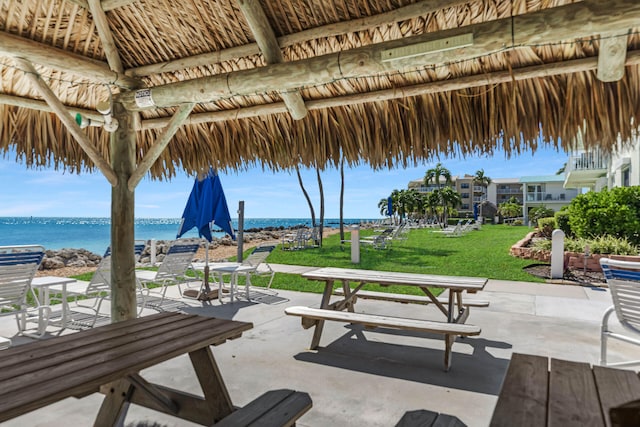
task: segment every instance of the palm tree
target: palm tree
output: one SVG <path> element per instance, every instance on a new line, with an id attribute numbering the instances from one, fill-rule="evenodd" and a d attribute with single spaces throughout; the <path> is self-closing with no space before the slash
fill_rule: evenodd
<path id="1" fill-rule="evenodd" d="M 440 177 L 445 178 L 446 185 L 451 184 L 451 172 L 447 168 L 443 167 L 439 161 L 435 167 L 427 170 L 425 175 L 424 180 L 425 185 L 429 185 L 433 180 L 436 184 L 438 189 L 442 188 L 441 187 Z"/>
<path id="2" fill-rule="evenodd" d="M 320 173 L 320 168 L 316 167 L 317 178 L 319 190 L 320 204 L 320 209 L 319 232 L 318 236 L 319 242 L 319 246 L 322 247 L 323 239 L 324 214 L 324 197 L 323 186 Z M 315 223 L 314 226 L 315 228 Z"/>
<path id="3" fill-rule="evenodd" d="M 483 169 L 477 170 L 473 180 L 474 185 L 479 185 L 483 187 L 483 195 L 480 202 L 480 210 L 479 214 L 480 218 L 483 218 L 482 213 L 482 208 L 483 204 L 486 199 L 486 193 L 488 185 L 490 185 L 492 181 L 490 177 L 486 176 Z"/>
<path id="4" fill-rule="evenodd" d="M 390 216 L 393 214 L 389 212 L 388 207 L 388 199 L 386 198 L 382 198 L 378 203 L 378 207 L 380 210 L 380 214 L 384 216 Z"/>
<path id="5" fill-rule="evenodd" d="M 461 197 L 459 193 L 458 193 L 450 187 L 446 187 L 438 191 L 439 195 L 442 202 L 443 212 L 443 222 L 446 226 L 448 218 L 448 211 L 450 207 L 454 209 L 461 204 Z"/>
<path id="6" fill-rule="evenodd" d="M 310 210 L 312 222 L 312 226 L 314 227 L 316 226 L 315 211 L 311 200 L 310 197 L 303 184 L 302 178 L 300 172 L 299 167 L 296 165 L 295 167 L 299 184 L 306 199 Z"/>

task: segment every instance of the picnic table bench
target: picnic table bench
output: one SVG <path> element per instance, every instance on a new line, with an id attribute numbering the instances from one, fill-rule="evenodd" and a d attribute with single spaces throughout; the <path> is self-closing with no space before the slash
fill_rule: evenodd
<path id="1" fill-rule="evenodd" d="M 117 425 L 125 418 L 129 403 L 133 403 L 203 425 L 217 424 L 229 416 L 246 420 L 265 419 L 268 426 L 289 426 L 312 406 L 308 394 L 289 390 L 280 390 L 265 394 L 251 404 L 239 409 L 234 407 L 210 347 L 237 338 L 253 327 L 251 323 L 176 313 L 160 313 L 3 350 L 0 360 L 0 422 L 10 419 L 69 397 L 80 398 L 96 392 L 105 393 L 105 398 L 97 414 L 95 426 Z M 185 353 L 188 353 L 204 395 L 204 398 L 148 382 L 138 373 L 142 370 Z M 246 425 L 234 422 L 234 426 Z"/>
<path id="2" fill-rule="evenodd" d="M 491 421 L 491 427 L 514 426 L 528 427 L 549 426 L 575 427 L 594 426 L 640 426 L 640 406 L 625 408 L 626 403 L 640 400 L 640 378 L 637 372 L 596 366 L 591 367 L 588 363 L 575 362 L 536 356 L 513 353 Z"/>
<path id="3" fill-rule="evenodd" d="M 366 327 L 380 327 L 443 334 L 445 338 L 445 352 L 444 356 L 445 370 L 449 370 L 451 365 L 451 349 L 456 336 L 471 336 L 480 334 L 481 330 L 478 326 L 465 324 L 472 304 L 464 304 L 463 292 L 474 293 L 484 288 L 488 279 L 480 278 L 428 275 L 423 274 L 335 268 L 320 268 L 301 275 L 310 280 L 325 281 L 325 287 L 319 308 L 297 306 L 285 308 L 285 314 L 301 317 L 304 329 L 315 327 L 310 349 L 318 348 L 325 320 L 364 325 Z M 386 286 L 415 286 L 422 290 L 429 302 L 434 304 L 447 317 L 445 322 L 370 314 L 356 313 L 354 309 L 358 296 L 402 302 L 409 302 L 410 298 L 400 295 L 362 291 L 362 287 L 370 282 Z M 431 290 L 431 286 L 449 289 L 449 295 L 446 300 L 438 299 Z M 336 294 L 342 298 L 330 304 L 331 296 Z M 334 291 L 335 282 L 342 283 L 342 289 Z M 486 306 L 489 302 L 477 302 L 474 306 Z M 414 298 L 412 302 L 426 303 L 426 300 Z M 356 286 L 351 287 L 352 281 Z"/>

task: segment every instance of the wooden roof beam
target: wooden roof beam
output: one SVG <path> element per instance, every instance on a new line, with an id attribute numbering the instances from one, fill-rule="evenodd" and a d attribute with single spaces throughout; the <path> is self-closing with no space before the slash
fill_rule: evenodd
<path id="1" fill-rule="evenodd" d="M 128 181 L 128 188 L 132 193 L 142 178 L 146 174 L 168 144 L 179 128 L 189 116 L 195 105 L 192 103 L 182 105 L 169 121 L 166 128 L 144 157 L 130 177 Z"/>
<path id="2" fill-rule="evenodd" d="M 640 19 L 640 3 L 635 0 L 613 0 L 606 2 L 595 0 L 586 0 L 579 2 L 523 15 L 392 41 L 307 59 L 206 77 L 154 87 L 150 89 L 142 100 L 136 98 L 143 94 L 136 90 L 118 95 L 119 100 L 128 110 L 137 111 L 159 107 L 169 107 L 188 102 L 205 103 L 232 96 L 268 93 L 276 87 L 280 90 L 289 90 L 307 86 L 327 84 L 340 79 L 367 77 L 397 71 L 419 68 L 479 57 L 511 47 L 536 45 L 586 37 L 620 28 L 632 28 Z M 395 49 L 408 47 L 414 51 L 430 44 L 443 44 L 444 40 L 473 33 L 473 43 L 468 46 L 449 50 L 425 51 L 391 60 L 384 60 Z"/>
<path id="3" fill-rule="evenodd" d="M 97 150 L 93 144 L 79 126 L 45 82 L 40 77 L 32 63 L 22 58 L 13 58 L 17 64 L 25 73 L 27 77 L 56 114 L 69 131 L 75 138 L 79 145 L 98 168 L 104 175 L 113 187 L 117 186 L 118 179 L 114 171 L 108 163 Z"/>
<path id="4" fill-rule="evenodd" d="M 107 61 L 111 69 L 117 73 L 122 74 L 124 71 L 123 65 L 114 41 L 105 12 L 104 11 L 101 4 L 101 0 L 87 0 L 90 12 L 93 16 L 93 20 L 103 47 Z"/>
<path id="5" fill-rule="evenodd" d="M 628 41 L 628 30 L 623 31 L 601 34 L 599 49 L 597 77 L 604 82 L 620 81 L 624 76 L 624 69 L 626 60 Z"/>
<path id="6" fill-rule="evenodd" d="M 237 0 L 240 8 L 246 19 L 267 64 L 284 63 L 284 57 L 280 48 L 274 32 L 258 0 Z M 288 92 L 281 92 L 280 94 L 292 117 L 296 120 L 303 119 L 307 113 L 303 98 L 298 90 L 293 90 Z"/>
<path id="7" fill-rule="evenodd" d="M 336 36 L 392 24 L 432 13 L 442 9 L 468 3 L 468 0 L 424 0 L 391 11 L 372 16 L 317 27 L 277 38 L 277 45 L 282 48 L 320 38 Z M 164 72 L 173 72 L 189 68 L 208 65 L 259 54 L 261 49 L 256 42 L 246 45 L 234 47 L 215 52 L 211 52 L 180 59 L 128 69 L 125 73 L 131 76 L 141 77 Z"/>
<path id="8" fill-rule="evenodd" d="M 31 109 L 44 112 L 53 112 L 52 108 L 47 103 L 43 101 L 30 98 L 8 95 L 4 94 L 0 94 L 0 104 L 13 106 Z M 75 117 L 76 114 L 80 114 L 85 117 L 90 119 L 92 122 L 103 123 L 104 121 L 103 116 L 94 110 L 90 110 L 63 105 L 64 109 L 68 111 L 71 116 Z"/>
<path id="9" fill-rule="evenodd" d="M 483 74 L 421 84 L 331 98 L 307 101 L 306 105 L 309 111 L 374 102 L 379 102 L 410 97 L 491 85 L 536 78 L 542 78 L 565 74 L 596 70 L 599 61 L 596 57 L 573 60 L 557 62 Z M 231 110 L 192 114 L 184 124 L 198 124 L 234 120 L 288 112 L 283 102 L 274 103 Z M 169 123 L 170 118 L 157 118 L 144 120 L 141 125 L 143 130 L 163 128 Z M 626 60 L 626 66 L 640 65 L 640 51 L 629 51 Z"/>
<path id="10" fill-rule="evenodd" d="M 144 86 L 140 80 L 112 71 L 106 63 L 92 59 L 57 48 L 4 32 L 0 32 L 0 56 L 25 59 L 32 63 L 39 64 L 54 69 L 83 77 L 93 82 L 104 84 L 116 85 L 131 89 Z"/>

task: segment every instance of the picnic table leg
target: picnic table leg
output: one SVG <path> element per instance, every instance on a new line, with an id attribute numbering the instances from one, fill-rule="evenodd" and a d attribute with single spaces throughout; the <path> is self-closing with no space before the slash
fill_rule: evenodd
<path id="1" fill-rule="evenodd" d="M 333 289 L 333 280 L 327 280 L 325 284 L 325 288 L 322 299 L 320 307 L 322 309 L 328 308 L 330 299 Z M 320 340 L 324 324 L 324 320 L 318 320 L 315 327 L 310 349 L 315 349 L 318 347 Z"/>
<path id="2" fill-rule="evenodd" d="M 194 369 L 204 394 L 204 397 L 211 409 L 211 424 L 219 421 L 233 411 L 233 406 L 230 396 L 222 378 L 219 368 L 209 346 L 189 353 L 190 358 Z"/>
<path id="3" fill-rule="evenodd" d="M 445 337 L 445 359 L 444 357 L 445 370 L 447 373 L 450 369 L 451 365 L 452 353 L 451 355 L 453 342 L 455 341 L 456 335 L 446 334 Z"/>
<path id="4" fill-rule="evenodd" d="M 346 299 L 348 299 L 352 294 L 351 289 L 349 285 L 349 281 L 347 280 L 343 280 L 342 282 L 343 286 L 343 290 L 345 298 Z M 349 305 L 348 303 L 347 310 L 350 312 L 354 312 L 355 299 L 354 301 L 353 299 Z"/>
<path id="5" fill-rule="evenodd" d="M 95 421 L 94 427 L 98 427 L 117 426 L 124 425 L 124 421 L 130 402 L 129 400 L 134 389 L 134 387 L 129 381 L 122 379 L 106 385 L 101 388 L 106 395 L 101 406 Z"/>

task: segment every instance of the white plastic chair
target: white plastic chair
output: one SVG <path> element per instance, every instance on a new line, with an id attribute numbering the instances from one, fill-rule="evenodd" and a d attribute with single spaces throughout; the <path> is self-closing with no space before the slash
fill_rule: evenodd
<path id="1" fill-rule="evenodd" d="M 106 320 L 110 320 L 110 313 L 106 312 L 102 313 L 101 310 L 102 303 L 110 298 L 111 294 L 111 251 L 108 247 L 101 261 L 98 265 L 90 281 L 78 281 L 66 285 L 66 297 L 75 297 L 73 304 L 70 308 L 70 318 L 66 327 L 73 329 L 93 328 L 99 319 Z M 138 297 L 140 308 L 139 315 L 145 307 L 145 302 L 148 290 L 141 287 L 138 282 Z M 145 248 L 145 240 L 136 240 L 134 243 L 134 255 L 137 262 Z M 61 285 L 54 285 L 49 288 L 62 296 L 63 288 Z M 53 301 L 60 297 L 54 297 Z"/>
<path id="2" fill-rule="evenodd" d="M 607 339 L 612 338 L 640 346 L 640 262 L 632 262 L 601 258 L 600 262 L 611 293 L 614 305 L 607 310 L 603 316 L 601 328 L 601 351 L 600 364 L 604 366 L 628 366 L 640 364 L 640 360 L 612 363 L 607 362 Z M 628 334 L 622 334 L 611 331 L 609 327 L 609 319 L 612 313 L 616 314 L 617 319 Z"/>
<path id="3" fill-rule="evenodd" d="M 191 266 L 194 257 L 200 246 L 201 239 L 178 239 L 173 241 L 166 254 L 157 271 L 145 270 L 136 270 L 136 276 L 141 285 L 149 290 L 150 294 L 159 294 L 159 298 L 148 298 L 148 304 L 147 305 L 155 309 L 164 310 L 163 306 L 166 296 L 167 287 L 171 285 L 178 285 L 179 292 L 182 294 L 181 284 L 195 279 L 185 275 Z M 147 288 L 149 284 L 156 284 L 161 285 L 161 290 Z"/>
<path id="4" fill-rule="evenodd" d="M 23 335 L 38 338 L 42 337 L 45 333 L 50 313 L 50 308 L 39 304 L 38 299 L 31 287 L 31 283 L 44 256 L 44 247 L 36 245 L 26 245 L 24 246 L 8 246 L 0 247 L 0 316 L 15 315 L 19 333 Z M 33 333 L 26 324 L 33 321 L 37 323 L 37 327 Z M 34 306 L 30 306 L 27 302 L 29 292 L 33 295 Z"/>

